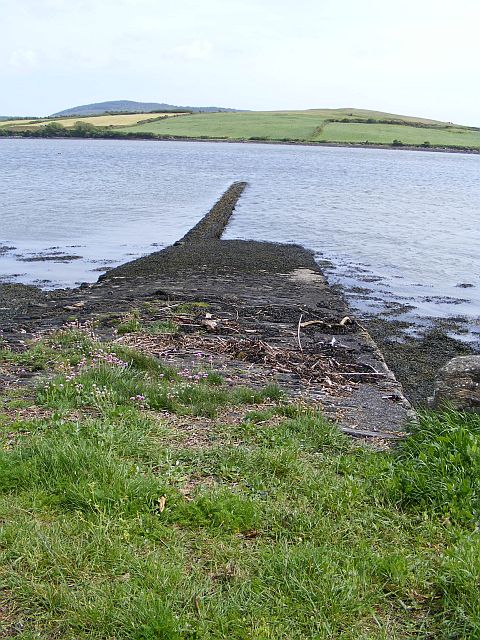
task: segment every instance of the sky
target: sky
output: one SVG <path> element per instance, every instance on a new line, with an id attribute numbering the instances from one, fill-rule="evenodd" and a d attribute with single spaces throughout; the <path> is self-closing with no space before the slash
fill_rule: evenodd
<path id="1" fill-rule="evenodd" d="M 294 0 L 15 0 L 0 0 L 0 115 L 47 115 L 69 107 L 107 100 L 125 99 L 195 106 L 219 106 L 258 110 L 355 107 L 426 117 L 480 126 L 480 0 L 401 0 Z"/>

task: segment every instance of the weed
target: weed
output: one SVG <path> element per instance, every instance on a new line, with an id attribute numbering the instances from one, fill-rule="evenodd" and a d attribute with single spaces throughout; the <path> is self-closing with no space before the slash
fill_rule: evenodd
<path id="1" fill-rule="evenodd" d="M 142 328 L 139 310 L 133 310 L 125 316 L 121 322 L 117 326 L 117 334 L 122 335 L 129 333 L 134 333 L 139 332 Z"/>
<path id="2" fill-rule="evenodd" d="M 430 509 L 448 518 L 474 524 L 480 520 L 480 415 L 476 413 L 459 414 L 451 411 L 438 415 L 425 413 L 420 424 L 406 441 L 401 444 L 395 459 L 395 471 L 392 481 L 392 494 L 403 504 L 420 512 Z"/>
<path id="3" fill-rule="evenodd" d="M 174 334 L 178 332 L 178 326 L 172 319 L 168 319 L 163 321 L 156 321 L 152 322 L 146 326 L 146 333 L 153 335 L 164 334 Z"/>

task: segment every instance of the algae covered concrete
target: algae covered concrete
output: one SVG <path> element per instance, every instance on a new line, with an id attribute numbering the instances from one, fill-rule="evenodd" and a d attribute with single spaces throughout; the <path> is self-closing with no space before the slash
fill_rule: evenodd
<path id="1" fill-rule="evenodd" d="M 219 344 L 233 338 L 226 329 L 235 323 L 234 339 L 246 348 L 247 356 L 239 349 L 221 355 L 225 367 L 240 372 L 245 384 L 256 383 L 251 378 L 275 379 L 290 396 L 318 406 L 344 430 L 354 435 L 384 439 L 394 438 L 404 433 L 413 414 L 402 390 L 367 331 L 354 317 L 340 293 L 330 287 L 312 253 L 297 245 L 219 239 L 246 184 L 234 183 L 198 224 L 173 246 L 113 269 L 92 285 L 82 285 L 79 289 L 48 292 L 20 285 L 0 285 L 0 318 L 4 340 L 20 347 L 29 335 L 58 327 L 73 319 L 81 322 L 98 319 L 113 313 L 120 315 L 146 304 L 169 304 L 173 301 L 208 303 L 208 316 L 215 320 L 206 333 Z M 273 369 L 268 358 L 253 357 L 262 350 L 274 350 L 278 360 L 284 353 L 286 363 L 296 360 L 295 368 L 288 365 Z M 331 375 L 318 376 L 317 362 L 328 367 Z M 178 344 L 172 343 L 170 351 L 177 349 L 180 360 L 183 344 L 179 338 Z M 206 330 L 200 321 L 196 331 L 200 340 Z"/>

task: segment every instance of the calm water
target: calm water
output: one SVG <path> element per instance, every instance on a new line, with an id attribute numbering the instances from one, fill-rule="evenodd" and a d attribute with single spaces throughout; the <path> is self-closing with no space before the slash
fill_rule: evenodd
<path id="1" fill-rule="evenodd" d="M 198 221 L 234 179 L 249 182 L 224 237 L 296 242 L 313 249 L 319 259 L 331 259 L 336 267 L 329 278 L 346 286 L 353 304 L 375 311 L 389 305 L 411 304 L 419 316 L 466 316 L 475 322 L 480 314 L 480 156 L 471 155 L 361 149 L 207 143 L 120 141 L 0 140 L 1 180 L 0 276 L 3 280 L 36 283 L 46 287 L 67 286 L 97 279 L 99 271 L 172 243 Z M 47 261 L 36 261 L 41 256 L 52 258 Z M 77 256 L 73 261 L 61 256 Z"/>

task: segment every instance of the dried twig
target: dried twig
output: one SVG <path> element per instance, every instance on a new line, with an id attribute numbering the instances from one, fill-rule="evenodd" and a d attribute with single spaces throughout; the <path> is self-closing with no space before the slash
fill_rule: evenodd
<path id="1" fill-rule="evenodd" d="M 303 348 L 301 343 L 300 330 L 301 330 L 303 314 L 301 314 L 299 320 L 297 330 L 297 339 L 300 351 L 304 352 L 303 351 Z"/>
<path id="2" fill-rule="evenodd" d="M 348 376 L 375 376 L 388 377 L 385 373 L 379 372 L 344 372 L 346 373 L 342 373 L 339 375 Z"/>
<path id="3" fill-rule="evenodd" d="M 310 320 L 312 321 L 308 321 L 301 323 L 300 327 L 308 327 L 308 326 L 320 324 L 329 328 L 333 327 L 332 326 L 332 325 L 326 322 L 319 320 Z"/>
<path id="4" fill-rule="evenodd" d="M 329 323 L 325 321 L 321 320 L 312 320 L 301 323 L 302 328 L 314 325 L 321 325 L 331 329 L 331 328 L 336 327 L 345 327 L 345 325 L 353 323 L 349 316 L 345 316 L 340 322 L 336 323 Z"/>
<path id="5" fill-rule="evenodd" d="M 200 351 L 204 355 L 224 363 L 227 358 L 248 363 L 252 366 L 259 365 L 265 369 L 266 374 L 279 373 L 293 375 L 307 383 L 323 384 L 328 387 L 330 394 L 343 392 L 350 389 L 356 378 L 366 382 L 389 376 L 384 373 L 376 371 L 370 364 L 351 361 L 344 361 L 330 345 L 304 347 L 301 342 L 301 323 L 302 315 L 297 327 L 298 348 L 292 348 L 287 345 L 275 346 L 255 337 L 247 335 L 236 335 L 229 337 L 212 333 L 165 334 L 151 335 L 144 333 L 130 334 L 119 338 L 119 342 L 125 343 L 140 350 L 160 358 L 181 358 L 190 357 Z M 224 333 L 225 327 L 223 323 L 219 323 L 218 330 Z M 335 351 L 337 358 L 332 357 Z"/>

